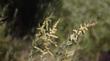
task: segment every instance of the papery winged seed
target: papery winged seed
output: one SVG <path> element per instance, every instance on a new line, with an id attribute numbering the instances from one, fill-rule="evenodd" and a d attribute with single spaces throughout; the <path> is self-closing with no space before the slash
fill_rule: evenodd
<path id="1" fill-rule="evenodd" d="M 87 26 L 86 28 L 85 26 L 85 30 L 88 30 Z"/>
<path id="2" fill-rule="evenodd" d="M 78 31 L 73 29 L 73 32 L 77 33 Z"/>
<path id="3" fill-rule="evenodd" d="M 82 33 L 81 29 L 79 32 L 78 30 L 78 35 L 82 34 Z"/>
<path id="4" fill-rule="evenodd" d="M 86 31 L 84 30 L 82 31 L 83 35 Z"/>
<path id="5" fill-rule="evenodd" d="M 58 38 L 58 36 L 54 35 L 48 35 L 54 38 Z"/>
<path id="6" fill-rule="evenodd" d="M 44 51 L 38 47 L 34 46 L 34 48 L 38 50 L 43 53 L 44 53 Z"/>
<path id="7" fill-rule="evenodd" d="M 79 30 L 81 30 L 81 32 L 84 28 L 81 24 Z"/>
<path id="8" fill-rule="evenodd" d="M 56 32 L 54 31 L 49 32 L 52 34 L 53 34 Z"/>
<path id="9" fill-rule="evenodd" d="M 70 36 L 70 40 L 77 40 L 76 36 L 73 34 L 71 35 Z"/>

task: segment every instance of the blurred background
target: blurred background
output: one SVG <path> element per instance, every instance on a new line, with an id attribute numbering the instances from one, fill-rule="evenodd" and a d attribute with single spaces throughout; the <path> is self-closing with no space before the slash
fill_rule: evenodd
<path id="1" fill-rule="evenodd" d="M 81 41 L 80 46 L 83 48 L 76 52 L 76 56 L 75 56 L 73 61 L 99 61 L 103 60 L 100 58 L 104 58 L 105 55 L 110 56 L 110 10 L 110 0 L 61 0 L 61 2 L 60 3 L 56 2 L 54 2 L 59 4 L 56 5 L 55 12 L 53 21 L 54 23 L 54 19 L 58 18 L 62 18 L 61 22 L 58 25 L 57 31 L 56 35 L 58 36 L 58 43 L 63 43 L 61 42 L 67 40 L 68 35 L 71 34 L 73 29 L 77 29 L 80 25 L 81 24 L 86 23 L 90 23 L 88 22 L 94 21 L 98 23 L 94 26 L 95 27 L 89 28 L 88 32 L 85 33 L 81 39 L 82 43 Z M 20 42 L 16 41 L 13 42 L 9 41 L 9 39 L 4 36 L 5 32 L 4 30 L 5 28 L 5 24 L 1 24 L 0 27 L 0 61 L 27 61 L 28 56 L 29 54 L 32 41 L 28 43 L 29 42 L 18 41 Z M 1 0 L 0 3 L 0 16 L 2 16 L 3 10 L 2 4 L 3 4 Z M 40 60 L 37 56 L 36 60 L 33 57 L 33 61 L 40 61 Z M 51 60 L 46 60 L 49 61 L 56 61 L 55 59 L 53 60 L 49 59 Z M 47 13 L 48 11 L 48 10 L 52 11 L 50 10 L 52 9 L 47 9 Z M 64 60 L 67 61 L 71 61 L 73 60 Z M 49 58 L 49 57 L 50 56 L 46 57 Z M 109 61 L 110 61 L 110 59 L 108 60 Z"/>

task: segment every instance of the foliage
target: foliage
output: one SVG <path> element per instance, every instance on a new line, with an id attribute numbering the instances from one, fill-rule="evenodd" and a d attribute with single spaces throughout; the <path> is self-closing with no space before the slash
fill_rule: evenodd
<path id="1" fill-rule="evenodd" d="M 28 57 L 33 59 L 31 60 L 36 60 L 40 61 L 45 60 L 49 61 L 48 59 L 50 59 L 50 61 L 72 61 L 98 61 L 99 59 L 99 55 L 101 55 L 103 51 L 107 53 L 110 49 L 110 44 L 109 46 L 110 40 L 109 34 L 110 36 L 110 19 L 110 11 L 109 13 L 110 7 L 110 1 L 108 0 L 61 0 L 62 3 L 56 3 L 58 4 L 51 3 L 57 8 L 55 9 L 51 5 L 46 9 L 50 9 L 46 11 L 45 21 L 40 25 L 39 26 L 36 31 L 36 36 L 34 41 L 33 39 L 32 46 L 30 56 L 32 57 Z M 16 47 L 18 50 L 22 50 L 18 48 L 23 48 L 24 48 L 22 42 L 20 41 L 22 45 L 19 47 L 19 46 L 14 47 L 12 50 L 9 47 L 11 44 L 11 42 L 4 41 L 5 39 L 3 36 L 4 26 L 4 25 L 0 27 L 0 49 L 1 47 L 0 54 L 0 59 L 4 57 L 4 56 L 11 56 L 5 54 L 12 54 L 12 57 L 16 56 L 16 54 L 20 55 L 18 54 L 22 51 L 17 52 Z M 96 21 L 94 22 L 97 23 L 94 27 L 89 27 L 87 26 L 95 23 L 93 22 L 92 24 L 92 21 Z M 26 41 L 24 44 L 27 46 L 28 45 Z M 82 27 L 84 31 L 78 30 L 81 29 L 82 29 Z M 1 13 L 2 8 L 1 6 L 0 11 Z M 52 13 L 54 14 L 50 15 L 50 13 Z M 59 24 L 54 26 L 54 24 Z M 53 12 L 53 8 L 55 11 Z M 11 50 L 12 52 L 8 52 Z M 57 7 L 55 6 L 60 5 Z M 54 32 L 53 30 L 54 28 Z M 10 45 L 8 45 L 9 43 Z M 18 45 L 17 43 L 16 45 Z M 2 55 L 3 57 L 1 57 Z M 74 59 L 71 59 L 72 58 Z"/>
<path id="2" fill-rule="evenodd" d="M 57 39 L 61 39 L 56 35 L 55 35 L 58 29 L 57 28 L 59 21 L 62 21 L 60 20 L 56 20 L 58 21 L 54 24 L 50 24 L 52 23 L 52 21 L 51 19 L 53 18 L 51 14 L 50 16 L 46 18 L 42 25 L 38 28 L 36 29 L 38 30 L 36 34 L 36 38 L 37 39 L 33 40 L 32 46 L 33 48 L 31 52 L 31 60 L 33 56 L 33 54 L 36 55 L 34 54 L 40 55 L 41 59 L 42 59 L 41 61 L 45 60 L 44 56 L 45 58 L 45 54 L 46 55 L 48 54 L 57 59 L 55 60 L 58 61 L 63 61 L 67 60 L 68 61 L 73 60 L 72 58 L 75 54 L 75 52 L 83 48 L 83 47 L 80 46 L 81 41 L 80 39 L 81 35 L 82 35 L 87 31 L 89 27 L 91 27 L 95 25 L 95 22 L 89 24 L 88 22 L 88 24 L 80 25 L 81 26 L 77 29 L 73 29 L 73 33 L 68 35 L 67 39 L 61 42 L 58 42 L 62 40 L 58 40 L 57 42 Z"/>

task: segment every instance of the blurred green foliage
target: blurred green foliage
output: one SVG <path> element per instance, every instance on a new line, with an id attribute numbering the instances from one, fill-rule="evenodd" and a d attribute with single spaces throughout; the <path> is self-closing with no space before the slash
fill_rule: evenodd
<path id="1" fill-rule="evenodd" d="M 98 58 L 96 58 L 97 54 L 96 56 L 97 53 L 102 51 L 106 51 L 110 50 L 110 43 L 109 45 L 110 41 L 110 0 L 62 0 L 63 4 L 63 7 L 61 8 L 57 8 L 61 10 L 59 13 L 59 10 L 57 14 L 60 13 L 61 18 L 63 19 L 59 25 L 58 26 L 58 30 L 57 35 L 58 35 L 60 40 L 62 41 L 66 40 L 69 34 L 71 34 L 73 28 L 76 28 L 81 24 L 86 22 L 95 21 L 97 22 L 97 25 L 93 28 L 89 29 L 89 33 L 88 31 L 83 38 L 82 37 L 83 42 L 81 42 L 81 46 L 84 48 L 82 50 L 77 53 L 79 53 L 78 57 L 79 55 L 78 59 L 75 60 L 78 61 L 94 61 Z M 4 46 L 2 41 L 1 43 L 1 41 L 5 40 L 4 36 L 3 38 L 4 30 L 3 32 L 4 27 L 2 26 L 0 26 L 0 49 L 2 48 L 3 49 L 4 47 L 8 47 L 7 44 L 4 43 Z M 2 54 L 3 56 L 2 50 L 0 50 L 0 56 Z M 0 9 L 0 15 L 1 13 L 1 7 Z M 5 49 L 4 50 L 5 52 Z"/>
<path id="2" fill-rule="evenodd" d="M 79 55 L 84 56 L 86 57 L 84 58 L 86 58 L 90 56 L 92 58 L 89 58 L 89 61 L 95 61 L 96 57 L 96 54 L 99 52 L 104 51 L 108 52 L 106 51 L 110 50 L 110 36 L 109 38 L 110 32 L 110 27 L 109 29 L 110 25 L 110 1 L 108 0 L 64 0 L 63 3 L 64 3 L 63 8 L 67 10 L 68 12 L 63 11 L 65 12 L 63 12 L 64 16 L 63 19 L 65 20 L 60 24 L 59 29 L 60 31 L 58 32 L 59 36 L 63 39 L 61 40 L 65 40 L 65 39 L 70 32 L 71 34 L 71 30 L 76 27 L 82 23 L 93 21 L 96 21 L 97 23 L 97 24 L 94 28 L 90 29 L 88 33 L 84 36 L 83 41 L 81 44 L 82 47 L 84 48 L 82 52 L 80 53 L 84 53 Z M 82 61 L 84 60 L 80 60 L 78 61 Z"/>

